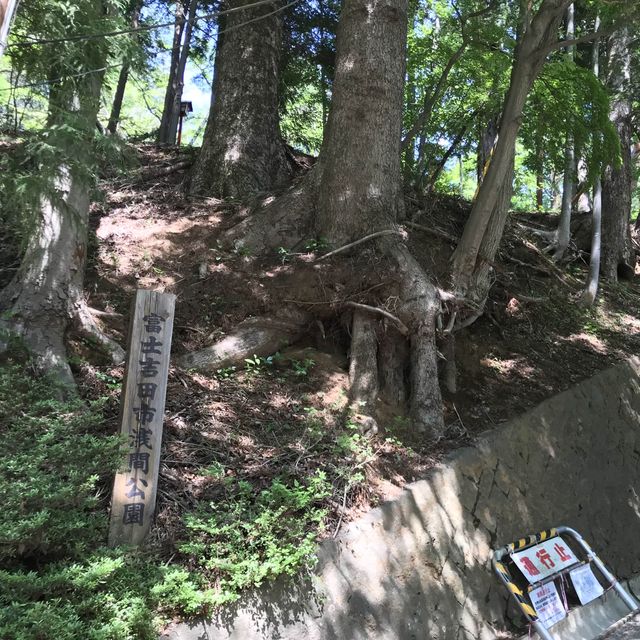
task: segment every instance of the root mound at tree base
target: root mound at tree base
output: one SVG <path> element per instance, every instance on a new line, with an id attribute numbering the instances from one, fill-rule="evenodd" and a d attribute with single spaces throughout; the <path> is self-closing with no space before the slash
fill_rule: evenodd
<path id="1" fill-rule="evenodd" d="M 391 281 L 376 291 L 376 298 L 364 301 L 384 309 L 386 301 L 394 301 L 395 315 L 409 332 L 408 338 L 399 337 L 411 346 L 395 347 L 394 373 L 384 377 L 386 395 L 398 400 L 409 397 L 410 412 L 414 428 L 432 440 L 439 440 L 444 434 L 441 394 L 438 383 L 438 375 L 435 320 L 440 308 L 438 293 L 424 270 L 400 239 L 399 234 L 373 238 L 368 247 L 361 245 L 357 247 L 358 259 L 387 262 L 387 274 L 392 273 Z M 295 187 L 225 233 L 225 240 L 240 238 L 250 247 L 263 253 L 273 252 L 281 247 L 286 251 L 295 250 L 291 243 L 300 243 L 300 233 L 291 238 L 285 230 L 312 228 L 314 210 L 312 206 L 317 186 L 316 167 Z M 250 321 L 229 334 L 225 339 L 206 349 L 183 356 L 179 362 L 183 367 L 210 370 L 235 364 L 253 355 L 269 355 L 286 344 L 292 344 L 310 318 L 306 315 L 292 324 L 273 324 L 267 319 Z M 378 323 L 357 309 L 353 315 L 350 374 L 352 411 L 360 415 L 364 430 L 375 432 L 375 401 L 378 395 L 378 370 L 385 370 L 388 348 L 379 350 L 375 327 Z M 409 369 L 409 393 L 404 388 L 403 375 L 405 369 Z M 398 333 L 398 326 L 389 321 L 386 331 Z M 330 258 L 334 263 L 344 259 L 345 253 Z M 321 300 L 316 292 L 316 300 L 306 300 L 310 305 Z M 288 237 L 290 244 L 278 244 Z M 257 247 L 254 239 L 260 240 Z"/>

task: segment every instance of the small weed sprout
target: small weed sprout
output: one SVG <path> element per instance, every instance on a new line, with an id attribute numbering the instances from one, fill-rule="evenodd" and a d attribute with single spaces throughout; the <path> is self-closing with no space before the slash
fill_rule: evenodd
<path id="1" fill-rule="evenodd" d="M 295 376 L 302 377 L 307 377 L 312 367 L 316 364 L 314 360 L 310 358 L 307 358 L 303 360 L 292 360 L 291 365 Z"/>
<path id="2" fill-rule="evenodd" d="M 236 370 L 236 366 L 227 367 L 221 368 L 215 371 L 215 377 L 219 380 L 227 380 L 231 378 L 235 375 Z"/>
<path id="3" fill-rule="evenodd" d="M 277 248 L 277 253 L 283 265 L 291 260 L 292 255 L 289 250 L 282 246 Z"/>

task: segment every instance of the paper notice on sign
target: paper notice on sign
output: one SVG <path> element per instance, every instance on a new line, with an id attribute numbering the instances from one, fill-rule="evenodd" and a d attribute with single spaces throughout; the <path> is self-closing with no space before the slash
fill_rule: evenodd
<path id="1" fill-rule="evenodd" d="M 585 565 L 571 571 L 570 574 L 572 581 L 581 604 L 584 605 L 599 597 L 604 593 L 604 589 L 598 581 L 589 565 Z"/>
<path id="2" fill-rule="evenodd" d="M 530 583 L 533 584 L 578 562 L 576 557 L 561 537 L 557 536 L 520 552 L 515 552 L 511 554 L 512 559 Z"/>
<path id="3" fill-rule="evenodd" d="M 538 616 L 539 620 L 547 629 L 567 616 L 566 612 L 558 593 L 554 582 L 550 582 L 542 586 L 533 590 L 529 593 L 532 604 Z"/>

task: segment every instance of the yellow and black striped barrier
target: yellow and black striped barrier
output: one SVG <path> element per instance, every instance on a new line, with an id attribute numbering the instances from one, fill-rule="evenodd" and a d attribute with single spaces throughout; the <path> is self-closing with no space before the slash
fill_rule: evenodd
<path id="1" fill-rule="evenodd" d="M 560 526 L 526 536 L 504 546 L 494 552 L 492 562 L 495 573 L 511 595 L 528 621 L 534 628 L 542 640 L 554 640 L 548 630 L 540 621 L 527 593 L 515 584 L 507 567 L 503 561 L 505 557 L 533 546 L 562 534 L 571 536 L 586 555 L 588 562 L 592 562 L 622 599 L 632 612 L 640 610 L 640 606 L 635 600 L 620 584 L 578 532 L 569 527 Z"/>
<path id="2" fill-rule="evenodd" d="M 541 531 L 541 532 L 524 537 L 515 542 L 506 545 L 509 550 L 509 553 L 516 551 L 520 551 L 531 546 L 533 546 L 558 535 L 557 530 L 558 529 L 552 528 L 550 529 Z"/>
<path id="3" fill-rule="evenodd" d="M 534 609 L 529 602 L 523 591 L 513 582 L 510 574 L 506 566 L 500 562 L 494 562 L 494 568 L 505 586 L 512 595 L 518 604 L 521 610 L 532 624 L 539 619 Z"/>

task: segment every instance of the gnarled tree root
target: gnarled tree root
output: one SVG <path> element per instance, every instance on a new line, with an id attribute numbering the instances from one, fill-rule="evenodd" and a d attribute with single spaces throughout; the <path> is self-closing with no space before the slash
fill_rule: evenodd
<path id="1" fill-rule="evenodd" d="M 224 236 L 225 242 L 240 247 L 244 247 L 255 253 L 264 253 L 282 247 L 296 249 L 305 239 L 309 239 L 310 222 L 315 206 L 319 185 L 320 171 L 317 165 L 276 200 L 270 198 L 264 201 L 261 206 L 255 209 L 250 216 L 227 231 Z"/>
<path id="2" fill-rule="evenodd" d="M 399 233 L 376 238 L 376 247 L 389 258 L 396 272 L 399 289 L 389 293 L 401 301 L 391 316 L 394 322 L 385 321 L 389 332 L 399 335 L 379 349 L 375 332 L 380 323 L 368 309 L 354 305 L 350 374 L 352 410 L 362 417 L 362 431 L 370 431 L 378 428 L 373 418 L 379 387 L 378 370 L 383 391 L 395 403 L 401 404 L 407 396 L 404 380 L 405 369 L 409 369 L 409 404 L 413 426 L 431 440 L 440 440 L 444 432 L 441 395 L 438 380 L 435 320 L 440 311 L 439 292 L 403 242 Z M 317 164 L 301 183 L 269 205 L 227 232 L 226 239 L 243 244 L 258 252 L 270 251 L 281 245 L 291 249 L 304 237 L 305 229 L 310 229 L 316 199 L 319 170 Z M 298 333 L 280 326 L 255 326 L 242 324 L 234 333 L 212 347 L 179 359 L 180 366 L 211 370 L 234 364 L 254 354 L 263 355 L 276 351 L 286 340 L 293 341 Z M 387 358 L 393 351 L 393 359 Z M 400 334 L 408 334 L 406 339 Z"/>
<path id="3" fill-rule="evenodd" d="M 437 290 L 405 245 L 398 242 L 385 241 L 386 251 L 397 265 L 400 281 L 402 306 L 397 311 L 400 318 L 411 329 L 410 344 L 410 413 L 413 426 L 432 440 L 439 440 L 444 434 L 444 423 L 442 409 L 442 399 L 438 379 L 438 373 L 436 339 L 436 317 L 440 310 L 440 302 Z"/>
<path id="4" fill-rule="evenodd" d="M 379 323 L 365 311 L 357 310 L 353 313 L 349 371 L 350 387 L 350 409 L 353 419 L 359 426 L 360 430 L 364 433 L 371 435 L 378 432 L 378 426 L 374 417 L 376 401 L 378 396 L 378 372 L 376 327 Z"/>
<path id="5" fill-rule="evenodd" d="M 407 402 L 408 396 L 405 375 L 409 359 L 409 347 L 407 339 L 390 327 L 380 336 L 378 347 L 378 376 L 381 395 L 388 404 L 395 407 L 401 407 Z"/>
<path id="6" fill-rule="evenodd" d="M 301 311 L 288 309 L 276 317 L 262 317 L 248 319 L 239 324 L 233 332 L 214 344 L 204 349 L 184 355 L 177 360 L 177 364 L 183 368 L 201 371 L 212 371 L 242 363 L 245 359 L 254 356 L 266 356 L 274 353 L 298 340 L 311 320 L 311 316 Z"/>
<path id="7" fill-rule="evenodd" d="M 126 354 L 123 348 L 101 331 L 94 319 L 88 307 L 84 301 L 79 301 L 74 306 L 73 319 L 76 329 L 80 335 L 93 343 L 110 358 L 111 362 L 116 366 L 122 364 L 125 360 Z"/>

